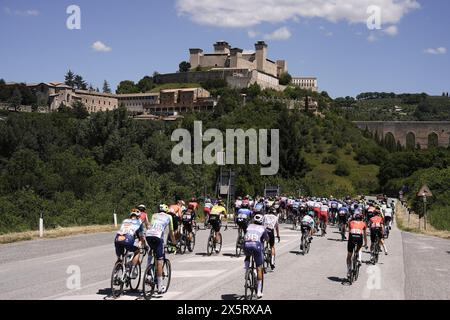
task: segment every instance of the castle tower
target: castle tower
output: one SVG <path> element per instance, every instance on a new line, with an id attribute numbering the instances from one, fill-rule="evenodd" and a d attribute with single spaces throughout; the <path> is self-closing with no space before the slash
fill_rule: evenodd
<path id="1" fill-rule="evenodd" d="M 214 44 L 214 50 L 216 54 L 230 54 L 230 50 L 231 48 L 227 41 L 219 41 Z"/>
<path id="2" fill-rule="evenodd" d="M 191 69 L 195 69 L 197 66 L 201 65 L 201 58 L 203 55 L 203 51 L 202 49 L 194 48 L 193 49 L 189 49 L 190 53 L 190 59 Z"/>
<path id="3" fill-rule="evenodd" d="M 267 44 L 263 41 L 258 41 L 255 45 L 255 54 L 257 66 L 257 70 L 264 72 L 265 70 L 265 66 L 267 58 Z"/>

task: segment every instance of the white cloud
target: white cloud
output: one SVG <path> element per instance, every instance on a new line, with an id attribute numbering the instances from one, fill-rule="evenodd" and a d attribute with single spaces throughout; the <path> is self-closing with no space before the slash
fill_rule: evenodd
<path id="1" fill-rule="evenodd" d="M 394 36 L 398 34 L 398 27 L 394 25 L 392 25 L 382 31 L 386 32 L 385 33 L 391 36 Z"/>
<path id="2" fill-rule="evenodd" d="M 287 27 L 283 27 L 276 30 L 271 33 L 264 35 L 264 39 L 269 40 L 286 40 L 290 38 L 292 34 L 291 33 Z"/>
<path id="3" fill-rule="evenodd" d="M 250 29 L 247 33 L 249 38 L 255 38 L 258 34 L 258 32 L 251 30 Z"/>
<path id="4" fill-rule="evenodd" d="M 429 48 L 425 50 L 425 53 L 429 54 L 438 55 L 443 55 L 447 53 L 447 48 L 443 47 L 440 47 L 436 48 Z"/>
<path id="5" fill-rule="evenodd" d="M 397 24 L 409 11 L 420 8 L 419 0 L 245 0 L 176 0 L 176 10 L 180 16 L 187 16 L 193 21 L 199 24 L 223 27 L 250 27 L 264 22 L 281 23 L 291 19 L 295 21 L 301 18 L 322 18 L 332 22 L 345 21 L 352 23 L 366 23 L 368 17 L 367 8 L 373 4 L 382 8 L 382 24 Z"/>
<path id="6" fill-rule="evenodd" d="M 34 9 L 23 10 L 12 10 L 8 7 L 5 7 L 4 10 L 8 15 L 28 16 L 37 16 L 41 13 L 39 11 Z"/>
<path id="7" fill-rule="evenodd" d="M 93 51 L 104 52 L 108 52 L 112 50 L 112 49 L 113 48 L 109 47 L 102 42 L 101 41 L 97 41 L 93 43 L 92 48 L 95 50 Z"/>

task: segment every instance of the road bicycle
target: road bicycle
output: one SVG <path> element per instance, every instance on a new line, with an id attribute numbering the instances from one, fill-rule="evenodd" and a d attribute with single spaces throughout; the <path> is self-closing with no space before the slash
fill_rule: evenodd
<path id="1" fill-rule="evenodd" d="M 372 245 L 371 256 L 371 261 L 374 266 L 378 262 L 379 256 L 380 251 L 381 253 L 380 242 L 380 238 L 378 234 L 378 232 L 375 236 L 375 241 Z"/>
<path id="2" fill-rule="evenodd" d="M 240 257 L 244 248 L 244 233 L 243 229 L 239 227 L 238 232 L 238 236 L 236 242 L 236 257 Z"/>
<path id="3" fill-rule="evenodd" d="M 177 241 L 177 252 L 183 254 L 188 250 L 189 252 L 193 252 L 193 250 L 195 246 L 195 238 L 196 236 L 194 227 L 192 227 L 192 234 L 191 232 L 192 238 L 193 239 L 189 240 L 189 233 L 186 228 L 182 224 L 182 231 L 180 236 L 178 240 Z"/>
<path id="4" fill-rule="evenodd" d="M 264 262 L 263 267 L 264 273 L 267 273 L 268 268 L 271 267 L 272 253 L 271 248 L 268 241 L 265 241 L 264 248 Z"/>
<path id="5" fill-rule="evenodd" d="M 302 234 L 300 246 L 300 250 L 301 250 L 303 255 L 309 253 L 310 247 L 309 234 L 309 230 L 307 226 L 302 226 Z"/>
<path id="6" fill-rule="evenodd" d="M 157 283 L 157 263 L 158 261 L 156 257 L 156 251 L 151 249 L 152 260 L 150 264 L 148 264 L 144 274 L 143 285 L 142 290 L 144 299 L 149 300 L 153 297 Z M 161 287 L 162 285 L 163 290 L 162 294 L 166 293 L 169 288 L 171 280 L 171 264 L 170 260 L 164 257 L 162 272 L 162 282 Z M 168 251 L 171 252 L 171 250 L 168 246 Z"/>
<path id="7" fill-rule="evenodd" d="M 130 251 L 126 251 L 114 265 L 111 277 L 111 289 L 112 297 L 116 298 L 120 297 L 123 293 L 124 289 L 129 287 L 132 291 L 136 291 L 139 286 L 141 278 L 141 265 L 144 258 L 147 252 L 145 248 L 141 248 L 140 251 L 141 255 L 138 263 L 133 267 L 132 262 L 135 256 L 134 252 Z"/>
<path id="8" fill-rule="evenodd" d="M 244 297 L 245 300 L 252 300 L 257 297 L 257 268 L 255 267 L 255 263 L 253 254 L 252 253 L 251 258 L 250 265 L 248 269 L 245 274 Z M 262 288 L 263 290 L 263 285 Z"/>
<path id="9" fill-rule="evenodd" d="M 216 241 L 216 232 L 213 230 L 215 229 L 211 227 L 210 233 L 208 238 L 207 247 L 207 255 L 209 256 L 214 252 L 217 250 L 217 253 L 220 253 L 222 246 L 222 236 L 223 235 L 219 234 L 219 241 Z M 227 228 L 228 227 L 225 227 L 225 231 Z"/>
<path id="10" fill-rule="evenodd" d="M 356 282 L 359 276 L 360 264 L 358 260 L 358 256 L 357 245 L 356 243 L 354 244 L 352 260 L 351 265 L 351 269 L 348 275 L 348 281 L 350 284 L 351 285 L 355 280 Z"/>

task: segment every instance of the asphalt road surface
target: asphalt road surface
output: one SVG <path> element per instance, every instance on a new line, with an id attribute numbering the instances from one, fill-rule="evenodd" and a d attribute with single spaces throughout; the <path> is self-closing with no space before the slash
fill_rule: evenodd
<path id="1" fill-rule="evenodd" d="M 276 269 L 265 276 L 264 299 L 450 299 L 450 241 L 401 232 L 394 226 L 387 243 L 389 255 L 380 254 L 380 262 L 375 266 L 363 263 L 358 281 L 349 286 L 346 282 L 346 242 L 341 242 L 336 228 L 330 226 L 326 237 L 314 237 L 309 254 L 303 256 L 299 251 L 300 232 L 293 230 L 291 225 L 282 224 L 281 229 L 281 242 L 276 244 L 277 254 Z M 98 233 L 54 239 L 30 241 L 0 246 L 0 299 L 80 299 L 87 300 L 110 299 L 110 276 L 115 259 L 113 233 Z M 209 230 L 200 230 L 197 234 L 197 243 L 194 252 L 181 255 L 167 255 L 172 263 L 172 281 L 167 294 L 154 299 L 181 299 L 185 300 L 204 299 L 241 299 L 244 292 L 244 269 L 243 258 L 234 257 L 237 230 L 230 223 L 228 230 L 222 232 L 224 241 L 221 254 L 206 257 L 206 244 Z M 126 292 L 120 299 L 142 299 L 140 293 Z M 369 260 L 369 253 L 363 249 L 363 262 Z"/>

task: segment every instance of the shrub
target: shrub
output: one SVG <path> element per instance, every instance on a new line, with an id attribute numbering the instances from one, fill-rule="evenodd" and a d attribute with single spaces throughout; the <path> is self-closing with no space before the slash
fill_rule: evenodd
<path id="1" fill-rule="evenodd" d="M 340 161 L 336 166 L 336 168 L 334 172 L 334 173 L 339 176 L 349 176 L 350 174 L 350 169 L 348 164 L 344 162 Z"/>

